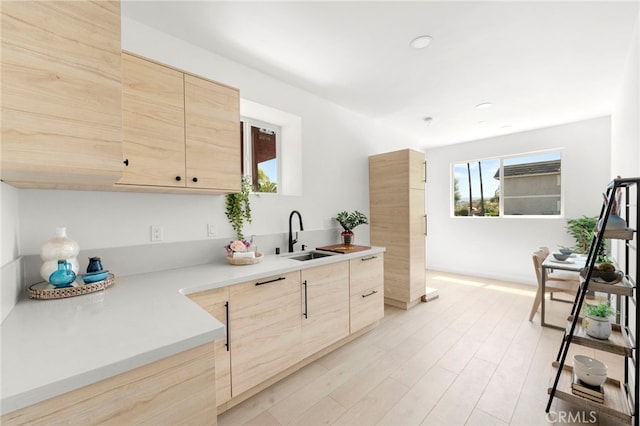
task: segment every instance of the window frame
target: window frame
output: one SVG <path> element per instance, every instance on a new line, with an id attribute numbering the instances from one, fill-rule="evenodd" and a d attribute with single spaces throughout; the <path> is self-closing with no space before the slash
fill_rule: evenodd
<path id="1" fill-rule="evenodd" d="M 477 218 L 534 219 L 542 218 L 545 219 L 562 219 L 565 215 L 565 180 L 563 171 L 563 149 L 558 148 L 544 150 L 527 152 L 514 154 L 486 157 L 478 159 L 450 162 L 450 217 L 455 218 Z M 509 214 L 504 214 L 504 204 L 505 200 L 504 191 L 504 174 L 505 160 L 516 158 L 530 157 L 547 154 L 557 154 L 560 162 L 560 172 L 559 179 L 560 189 L 559 214 L 551 214 L 547 215 L 541 214 L 525 214 L 521 215 Z M 456 215 L 455 190 L 455 170 L 457 165 L 487 161 L 495 160 L 499 161 L 499 171 L 500 175 L 499 188 L 499 214 L 494 216 L 487 215 L 483 216 L 469 215 L 465 216 L 461 215 Z"/>
<path id="2" fill-rule="evenodd" d="M 241 143 L 242 149 L 242 163 L 243 176 L 247 176 L 252 183 L 253 181 L 253 169 L 252 165 L 253 159 L 253 155 L 251 135 L 251 127 L 258 127 L 268 129 L 275 132 L 276 140 L 276 192 L 264 192 L 256 191 L 252 184 L 252 193 L 263 195 L 277 195 L 281 194 L 282 188 L 281 184 L 282 180 L 282 161 L 281 157 L 282 149 L 281 145 L 282 135 L 282 129 L 279 125 L 241 115 L 240 120 L 242 127 L 242 139 Z"/>

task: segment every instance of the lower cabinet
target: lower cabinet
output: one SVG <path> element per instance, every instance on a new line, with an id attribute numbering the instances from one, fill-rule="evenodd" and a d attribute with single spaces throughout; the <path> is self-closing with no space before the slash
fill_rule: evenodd
<path id="1" fill-rule="evenodd" d="M 350 332 L 353 333 L 371 324 L 384 317 L 384 278 L 383 255 L 379 254 L 349 260 L 350 280 Z"/>
<path id="2" fill-rule="evenodd" d="M 231 399 L 231 363 L 229 339 L 229 326 L 227 322 L 229 302 L 229 287 L 223 287 L 189 295 L 188 297 L 207 311 L 211 315 L 225 325 L 225 338 L 214 341 L 215 366 L 216 400 L 218 405 L 225 403 Z"/>
<path id="3" fill-rule="evenodd" d="M 300 270 L 235 285 L 229 287 L 230 294 L 229 317 L 230 329 L 232 396 L 237 396 L 290 367 L 302 359 L 300 276 Z"/>
<path id="4" fill-rule="evenodd" d="M 303 358 L 309 356 L 349 335 L 349 263 L 345 261 L 302 270 L 302 302 L 303 308 L 302 331 L 302 346 Z"/>
<path id="5" fill-rule="evenodd" d="M 212 342 L 202 345 L 100 381 L 6 414 L 0 417 L 0 422 L 3 426 L 26 425 L 80 425 L 84 426 L 99 425 L 217 425 L 216 394 L 211 384 L 214 379 L 214 350 Z"/>
<path id="6" fill-rule="evenodd" d="M 219 409 L 226 403 L 244 399 L 249 391 L 294 365 L 300 366 L 312 359 L 313 355 L 335 344 L 346 343 L 350 335 L 372 325 L 384 316 L 384 293 L 383 254 L 377 254 L 304 269 L 189 295 L 191 299 L 226 326 L 226 338 L 215 341 L 216 398 Z"/>

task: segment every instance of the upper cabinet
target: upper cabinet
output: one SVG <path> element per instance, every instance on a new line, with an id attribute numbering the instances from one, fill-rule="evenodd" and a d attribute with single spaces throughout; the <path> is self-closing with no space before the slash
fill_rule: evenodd
<path id="1" fill-rule="evenodd" d="M 174 188 L 188 188 L 194 192 L 236 192 L 240 190 L 241 170 L 241 157 L 239 106 L 239 94 L 238 90 L 123 52 L 123 159 L 125 167 L 122 179 L 118 182 L 118 186 L 130 186 L 135 189 L 170 190 Z"/>
<path id="2" fill-rule="evenodd" d="M 1 3 L 2 48 L 2 126 L 1 175 L 3 180 L 16 186 L 66 187 L 110 186 L 122 176 L 122 143 L 120 9 L 119 1 L 100 1 L 77 2 L 14 1 Z"/>

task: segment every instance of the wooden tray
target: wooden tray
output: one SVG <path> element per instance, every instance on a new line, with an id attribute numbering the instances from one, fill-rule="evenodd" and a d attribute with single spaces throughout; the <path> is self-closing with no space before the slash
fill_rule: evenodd
<path id="1" fill-rule="evenodd" d="M 33 299 L 40 299 L 42 300 L 57 299 L 78 296 L 104 290 L 115 283 L 115 278 L 113 274 L 109 273 L 108 277 L 104 280 L 88 284 L 81 284 L 74 282 L 71 287 L 59 288 L 55 288 L 47 282 L 41 282 L 31 285 L 28 289 L 29 297 Z"/>

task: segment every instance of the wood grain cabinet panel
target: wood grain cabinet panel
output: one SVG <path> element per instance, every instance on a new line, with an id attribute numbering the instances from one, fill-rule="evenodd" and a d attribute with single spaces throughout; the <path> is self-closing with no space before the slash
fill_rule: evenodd
<path id="1" fill-rule="evenodd" d="M 424 183 L 425 165 L 424 154 L 411 150 L 403 150 L 369 157 L 370 189 L 370 238 L 373 245 L 385 247 L 384 282 L 385 303 L 405 309 L 409 308 L 419 302 L 426 293 L 425 270 L 425 196 Z"/>
<path id="2" fill-rule="evenodd" d="M 241 157 L 239 112 L 239 94 L 238 90 L 190 75 L 185 74 L 186 165 L 187 186 L 195 188 L 213 188 L 230 192 L 236 192 L 240 191 Z"/>
<path id="3" fill-rule="evenodd" d="M 239 102 L 239 90 L 207 80 L 123 51 L 123 62 L 124 160 L 126 165 L 123 177 L 118 183 L 118 187 L 133 190 L 208 192 L 221 193 L 239 192 L 241 179 L 241 156 Z"/>
<path id="4" fill-rule="evenodd" d="M 302 352 L 300 281 L 300 271 L 297 271 L 230 286 L 229 320 L 231 331 L 231 353 L 232 397 L 237 396 L 279 373 L 301 360 Z"/>
<path id="5" fill-rule="evenodd" d="M 121 88 L 120 1 L 10 1 L 1 4 L 2 49 L 2 125 L 1 176 L 3 180 L 16 186 L 65 187 L 112 186 L 122 175 L 122 93 Z"/>
<path id="6" fill-rule="evenodd" d="M 217 425 L 216 394 L 212 385 L 214 378 L 214 353 L 213 342 L 180 353 L 52 398 L 2 416 L 0 420 L 3 426 L 24 425 L 143 425 Z"/>
<path id="7" fill-rule="evenodd" d="M 349 265 L 346 261 L 302 270 L 302 304 L 303 308 L 302 331 L 302 346 L 303 358 L 311 355 L 339 340 L 349 335 Z"/>
<path id="8" fill-rule="evenodd" d="M 230 349 L 228 344 L 230 336 L 229 333 L 229 325 L 227 321 L 229 298 L 229 287 L 224 287 L 188 295 L 188 297 L 203 308 L 212 316 L 225 325 L 225 337 L 214 341 L 215 364 L 216 401 L 218 405 L 224 404 L 231 399 L 231 366 Z"/>
<path id="9" fill-rule="evenodd" d="M 349 260 L 350 288 L 350 332 L 353 333 L 375 322 L 384 317 L 384 256 L 380 254 L 358 258 Z"/>
<path id="10" fill-rule="evenodd" d="M 124 169 L 123 177 L 118 183 L 127 184 L 170 186 L 185 187 L 184 92 L 183 73 L 129 54 L 122 54 L 123 78 L 123 156 L 127 165 Z"/>

